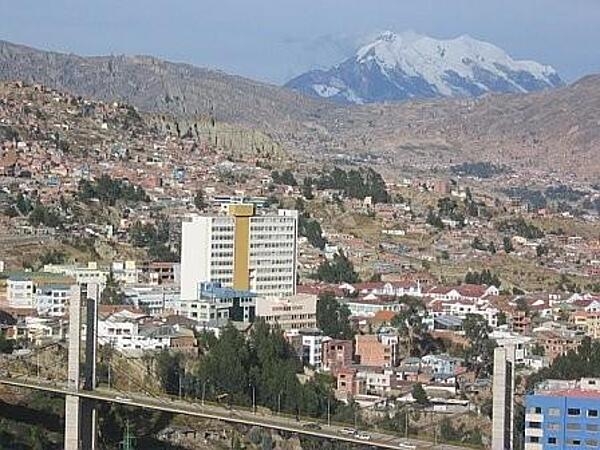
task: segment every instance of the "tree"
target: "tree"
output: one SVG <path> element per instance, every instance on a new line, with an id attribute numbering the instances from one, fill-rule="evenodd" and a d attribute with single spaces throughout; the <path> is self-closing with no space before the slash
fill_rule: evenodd
<path id="1" fill-rule="evenodd" d="M 179 353 L 170 352 L 164 348 L 157 356 L 155 360 L 157 375 L 165 392 L 171 395 L 178 395 L 180 388 L 180 386 L 183 382 L 184 367 L 183 366 L 183 355 Z"/>
<path id="2" fill-rule="evenodd" d="M 436 344 L 431 336 L 427 331 L 426 327 L 422 320 L 422 316 L 424 311 L 424 305 L 418 298 L 407 296 L 403 296 L 400 300 L 403 305 L 402 309 L 392 320 L 391 325 L 397 328 L 400 335 L 406 337 L 408 353 L 413 356 L 421 356 L 432 351 Z"/>
<path id="3" fill-rule="evenodd" d="M 493 366 L 493 351 L 496 345 L 495 341 L 491 340 L 489 337 L 490 328 L 486 320 L 483 316 L 476 314 L 468 314 L 462 324 L 465 335 L 470 345 L 466 351 L 465 356 L 467 363 L 475 372 L 477 378 L 481 375 L 491 374 Z"/>
<path id="4" fill-rule="evenodd" d="M 545 348 L 538 343 L 536 343 L 531 349 L 530 353 L 533 355 L 540 356 L 545 356 Z"/>
<path id="5" fill-rule="evenodd" d="M 101 304 L 119 305 L 124 304 L 126 297 L 120 286 L 119 282 L 114 278 L 114 274 L 111 270 L 107 277 L 105 285 L 101 295 Z"/>
<path id="6" fill-rule="evenodd" d="M 316 314 L 317 326 L 325 335 L 337 339 L 353 339 L 355 334 L 349 322 L 350 312 L 346 305 L 343 305 L 338 302 L 333 293 L 326 292 L 319 295 Z"/>
<path id="7" fill-rule="evenodd" d="M 300 236 L 306 237 L 310 244 L 319 249 L 324 249 L 327 241 L 323 236 L 322 229 L 319 222 L 309 217 L 308 214 L 304 213 L 299 216 L 299 232 Z"/>
<path id="8" fill-rule="evenodd" d="M 478 235 L 473 240 L 470 246 L 474 249 L 484 251 L 488 251 L 489 249 L 481 239 Z"/>
<path id="9" fill-rule="evenodd" d="M 505 312 L 501 311 L 497 314 L 497 322 L 498 326 L 506 325 L 507 323 L 507 317 Z"/>
<path id="10" fill-rule="evenodd" d="M 349 283 L 355 283 L 359 281 L 358 274 L 354 271 L 354 267 L 351 261 L 341 251 L 334 256 L 332 261 L 325 261 L 317 268 L 317 278 L 318 280 L 330 283 L 340 283 L 344 282 Z"/>
<path id="11" fill-rule="evenodd" d="M 412 389 L 412 396 L 415 400 L 418 405 L 422 406 L 426 406 L 429 404 L 429 400 L 427 395 L 421 383 L 414 383 Z"/>
<path id="12" fill-rule="evenodd" d="M 504 237 L 503 240 L 503 247 L 506 254 L 508 254 L 514 251 L 514 248 L 512 244 L 512 240 L 508 237 Z"/>
<path id="13" fill-rule="evenodd" d="M 7 354 L 13 353 L 12 352 L 14 348 L 14 341 L 6 339 L 4 332 L 0 330 L 0 353 Z"/>
<path id="14" fill-rule="evenodd" d="M 540 257 L 547 255 L 549 251 L 548 247 L 545 245 L 541 244 L 536 247 L 536 254 L 539 258 Z"/>
<path id="15" fill-rule="evenodd" d="M 310 200 L 314 199 L 314 195 L 312 190 L 312 186 L 313 180 L 309 177 L 305 177 L 303 181 L 302 193 L 303 197 L 307 200 Z"/>
<path id="16" fill-rule="evenodd" d="M 201 189 L 198 189 L 195 196 L 194 197 L 194 204 L 197 209 L 201 211 L 205 210 L 206 209 L 208 205 L 205 199 L 204 191 L 200 188 Z"/>

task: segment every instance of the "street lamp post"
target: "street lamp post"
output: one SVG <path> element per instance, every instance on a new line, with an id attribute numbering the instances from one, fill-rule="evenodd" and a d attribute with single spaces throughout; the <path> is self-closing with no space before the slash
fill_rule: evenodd
<path id="1" fill-rule="evenodd" d="M 182 397 L 182 379 L 181 372 L 179 372 L 179 384 L 178 395 L 181 400 Z"/>
<path id="2" fill-rule="evenodd" d="M 331 399 L 329 395 L 328 394 L 327 403 L 327 422 L 328 426 L 331 426 Z"/>
<path id="3" fill-rule="evenodd" d="M 256 397 L 255 386 L 253 383 L 249 383 L 249 387 L 250 385 L 252 388 L 252 409 L 254 414 L 256 414 Z"/>
<path id="4" fill-rule="evenodd" d="M 207 380 L 204 380 L 202 384 L 202 406 L 206 405 L 205 404 L 206 386 Z"/>
<path id="5" fill-rule="evenodd" d="M 279 391 L 278 398 L 278 414 L 281 414 L 281 399 L 282 391 Z"/>

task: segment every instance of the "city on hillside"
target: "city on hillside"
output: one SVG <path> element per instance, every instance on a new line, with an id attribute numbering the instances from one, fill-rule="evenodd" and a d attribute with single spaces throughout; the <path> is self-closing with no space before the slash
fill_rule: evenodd
<path id="1" fill-rule="evenodd" d="M 30 33 L 31 47 L 0 40 L 0 449 L 73 450 L 338 450 L 397 449 L 587 450 L 600 448 L 600 183 L 598 179 L 600 79 L 586 61 L 562 53 L 580 41 L 573 35 L 559 47 L 536 37 L 529 46 L 493 33 L 497 25 L 485 19 L 486 32 L 477 37 L 420 24 L 427 33 L 397 30 L 358 36 L 372 20 L 380 29 L 390 22 L 377 15 L 402 16 L 391 0 L 371 10 L 351 0 L 356 10 L 348 11 L 347 36 L 325 34 L 318 40 L 292 37 L 300 23 L 314 34 L 321 23 L 300 10 L 294 19 L 280 17 L 292 34 L 284 36 L 270 21 L 264 28 L 282 43 L 256 53 L 242 35 L 259 46 L 263 39 L 216 4 L 204 11 L 186 0 L 189 16 L 177 18 L 151 4 L 130 31 L 117 31 L 111 21 L 129 20 L 130 5 L 103 11 L 73 6 L 72 15 L 58 21 L 54 11 L 39 31 L 37 19 L 23 20 L 23 33 L 0 31 L 0 39 L 19 40 Z M 185 27 L 200 27 L 199 35 L 216 47 L 156 45 L 163 61 L 134 43 L 155 33 L 179 37 Z M 79 42 L 70 27 L 82 20 L 102 39 L 64 46 L 42 32 L 56 21 L 66 42 Z M 410 0 L 404 11 L 417 25 L 422 15 L 446 19 L 448 6 L 434 8 Z M 502 27 L 524 27 L 523 37 L 550 33 L 525 12 L 519 25 L 498 17 Z M 561 19 L 586 22 L 599 10 L 582 2 Z M 235 40 L 213 30 L 217 15 L 240 33 Z M 24 4 L 8 14 L 7 23 L 34 13 Z M 590 43 L 600 33 L 582 26 Z M 493 7 L 472 7 L 487 18 Z M 266 8 L 273 14 L 284 13 L 274 4 Z M 324 6 L 322 20 L 334 20 Z M 225 67 L 227 72 L 194 65 Z"/>

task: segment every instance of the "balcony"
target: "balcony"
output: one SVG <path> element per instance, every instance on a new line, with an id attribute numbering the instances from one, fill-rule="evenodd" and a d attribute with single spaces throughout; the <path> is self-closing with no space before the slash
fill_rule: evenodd
<path id="1" fill-rule="evenodd" d="M 525 443 L 525 445 L 524 449 L 527 450 L 543 450 L 543 445 L 540 443 Z"/>
<path id="2" fill-rule="evenodd" d="M 525 431 L 525 436 L 538 437 L 543 437 L 543 429 L 537 428 L 526 428 Z"/>
<path id="3" fill-rule="evenodd" d="M 543 423 L 544 419 L 544 418 L 543 414 L 539 413 L 526 413 L 525 417 L 525 421 L 528 422 L 538 422 Z"/>

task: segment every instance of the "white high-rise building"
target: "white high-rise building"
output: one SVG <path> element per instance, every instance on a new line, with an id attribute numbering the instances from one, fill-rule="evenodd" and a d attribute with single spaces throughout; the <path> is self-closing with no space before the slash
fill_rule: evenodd
<path id="1" fill-rule="evenodd" d="M 280 297 L 294 295 L 296 290 L 298 212 L 294 210 L 279 210 L 277 215 L 255 215 L 254 205 L 240 204 L 229 206 L 227 216 L 195 216 L 182 223 L 181 270 L 181 297 L 183 301 L 197 299 L 200 283 L 219 282 L 222 286 L 245 291 L 251 291 L 263 297 Z"/>

